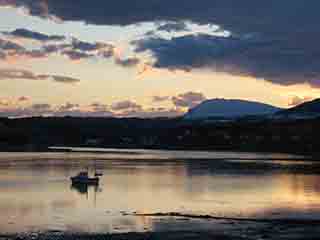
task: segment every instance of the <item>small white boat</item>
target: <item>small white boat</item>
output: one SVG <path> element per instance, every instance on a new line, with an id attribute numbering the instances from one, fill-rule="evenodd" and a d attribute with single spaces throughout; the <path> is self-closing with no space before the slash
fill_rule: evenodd
<path id="1" fill-rule="evenodd" d="M 75 176 L 70 178 L 70 179 L 72 182 L 72 184 L 79 184 L 94 185 L 98 185 L 99 183 L 99 177 L 97 176 L 93 177 L 89 177 L 89 175 L 87 171 L 82 171 L 84 172 L 81 172 Z"/>

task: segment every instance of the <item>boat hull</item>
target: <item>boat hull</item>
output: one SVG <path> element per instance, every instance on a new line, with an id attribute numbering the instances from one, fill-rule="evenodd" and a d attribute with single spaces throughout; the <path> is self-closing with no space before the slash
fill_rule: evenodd
<path id="1" fill-rule="evenodd" d="M 79 184 L 94 185 L 98 185 L 99 183 L 99 179 L 98 177 L 90 178 L 85 179 L 76 177 L 71 177 L 72 184 Z"/>

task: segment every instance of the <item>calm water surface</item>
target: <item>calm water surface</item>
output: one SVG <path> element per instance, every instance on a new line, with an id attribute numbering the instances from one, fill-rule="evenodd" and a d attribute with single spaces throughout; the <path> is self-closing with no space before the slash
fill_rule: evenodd
<path id="1" fill-rule="evenodd" d="M 170 225 L 170 219 L 160 219 L 144 217 L 126 216 L 122 213 L 134 213 L 175 212 L 233 217 L 258 217 L 279 218 L 283 217 L 296 218 L 313 218 L 320 219 L 320 164 L 316 162 L 302 162 L 302 157 L 279 154 L 271 154 L 207 152 L 165 151 L 99 149 L 99 153 L 72 152 L 68 153 L 0 153 L 0 232 L 14 232 L 47 230 L 106 232 L 159 230 Z M 104 174 L 98 187 L 80 188 L 71 187 L 69 177 L 88 167 L 93 172 L 94 166 Z M 182 223 L 177 227 L 187 227 L 188 222 Z M 193 227 L 198 227 L 193 221 Z M 204 226 L 199 223 L 199 228 Z"/>

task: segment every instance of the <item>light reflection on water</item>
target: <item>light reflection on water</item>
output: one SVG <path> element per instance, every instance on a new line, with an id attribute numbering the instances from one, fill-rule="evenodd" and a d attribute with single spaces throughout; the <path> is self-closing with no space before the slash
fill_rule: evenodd
<path id="1" fill-rule="evenodd" d="M 210 214 L 220 216 L 290 217 L 297 218 L 320 218 L 320 166 L 317 162 L 304 164 L 300 161 L 254 161 L 253 158 L 272 158 L 273 155 L 256 154 L 218 153 L 194 153 L 192 160 L 192 151 L 186 154 L 190 159 L 178 160 L 166 157 L 173 152 L 162 151 L 141 153 L 138 161 L 128 153 L 116 154 L 113 149 L 113 153 L 0 153 L 0 232 L 17 232 L 31 230 L 56 230 L 105 232 L 118 231 L 142 231 L 159 229 L 160 221 L 146 217 L 123 216 L 123 213 L 139 212 L 143 213 L 166 212 L 175 212 L 199 214 Z M 92 170 L 94 165 L 104 174 L 98 187 L 79 188 L 70 184 L 69 177 L 88 167 Z M 210 158 L 236 158 L 232 161 L 210 160 Z M 236 161 L 238 156 L 252 160 L 249 161 Z M 183 155 L 179 152 L 173 156 Z M 203 159 L 197 159 L 200 154 Z M 281 154 L 281 158 L 287 157 Z"/>

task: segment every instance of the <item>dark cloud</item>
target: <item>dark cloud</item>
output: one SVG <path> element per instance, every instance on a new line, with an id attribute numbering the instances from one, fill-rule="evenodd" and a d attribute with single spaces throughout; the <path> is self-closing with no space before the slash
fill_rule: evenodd
<path id="1" fill-rule="evenodd" d="M 241 1 L 231 0 L 203 0 L 200 2 L 196 1 L 184 0 L 175 1 L 169 0 L 134 0 L 130 1 L 126 0 L 109 1 L 101 0 L 78 0 L 76 5 L 73 1 L 57 0 L 0 0 L 0 5 L 4 6 L 23 7 L 29 9 L 30 14 L 35 16 L 46 17 L 53 15 L 63 20 L 70 21 L 82 21 L 88 23 L 103 25 L 125 25 L 143 22 L 158 21 L 182 21 L 187 20 L 205 24 L 210 23 L 221 25 L 235 32 L 249 32 L 260 33 L 264 35 L 274 34 L 285 35 L 295 35 L 301 33 L 315 33 L 318 26 L 319 18 L 318 10 L 320 6 L 319 0 L 309 0 L 307 4 L 303 1 L 299 0 L 271 0 L 267 1 L 245 0 Z"/>
<path id="2" fill-rule="evenodd" d="M 105 49 L 112 49 L 113 47 L 113 45 L 107 43 L 99 42 L 92 43 L 81 41 L 77 39 L 73 39 L 72 43 L 72 47 L 75 51 L 76 50 L 87 52 L 100 50 Z"/>
<path id="3" fill-rule="evenodd" d="M 171 99 L 173 103 L 176 107 L 183 107 L 192 108 L 204 101 L 206 100 L 206 98 L 202 93 L 194 92 L 188 92 L 186 93 L 180 94 L 177 96 L 172 97 L 172 99 Z"/>
<path id="4" fill-rule="evenodd" d="M 158 27 L 157 30 L 158 31 L 163 31 L 171 33 L 172 32 L 188 31 L 190 30 L 186 24 L 185 22 L 170 22 L 163 24 Z"/>
<path id="5" fill-rule="evenodd" d="M 297 96 L 296 96 L 292 97 L 292 98 L 288 104 L 288 106 L 293 107 L 309 101 L 311 101 L 315 98 L 314 97 L 308 96 L 301 97 Z"/>
<path id="6" fill-rule="evenodd" d="M 132 110 L 141 110 L 142 108 L 142 106 L 134 102 L 129 100 L 124 100 L 126 101 L 115 102 L 117 103 L 112 104 L 111 109 L 115 111 Z"/>
<path id="7" fill-rule="evenodd" d="M 71 43 L 67 44 L 51 44 L 43 46 L 43 51 L 49 54 L 52 53 L 60 53 L 69 57 L 69 59 L 73 60 L 77 60 L 96 57 L 109 58 L 113 56 L 114 56 L 114 48 L 115 48 L 112 44 L 99 42 L 91 43 L 82 41 L 75 39 L 73 39 Z"/>
<path id="8" fill-rule="evenodd" d="M 17 29 L 11 32 L 2 32 L 3 35 L 15 37 L 20 37 L 42 41 L 43 45 L 38 49 L 28 50 L 23 46 L 12 41 L 9 41 L 4 39 L 0 39 L 0 59 L 5 59 L 10 56 L 21 57 L 27 57 L 31 59 L 36 58 L 42 58 L 47 57 L 51 54 L 61 54 L 66 56 L 72 60 L 77 60 L 95 57 L 109 58 L 114 56 L 114 48 L 115 48 L 112 44 L 101 42 L 97 42 L 91 43 L 72 38 L 72 41 L 68 43 L 55 43 L 45 44 L 46 42 L 51 41 L 55 41 L 66 40 L 66 36 L 52 35 L 47 35 L 37 32 L 32 31 L 25 29 Z M 124 60 L 119 60 L 118 64 L 124 66 L 129 66 L 134 65 L 134 59 L 129 58 Z"/>
<path id="9" fill-rule="evenodd" d="M 106 58 L 115 57 L 114 47 L 112 44 L 100 42 L 91 43 L 78 40 L 78 39 L 73 38 L 71 42 L 69 43 L 43 44 L 39 49 L 35 49 L 29 50 L 24 47 L 23 46 L 11 41 L 0 39 L 0 59 L 4 60 L 8 57 L 26 57 L 32 59 L 49 57 L 50 54 L 60 54 L 66 56 L 71 60 L 76 60 L 87 59 L 97 57 Z M 126 67 L 130 67 L 139 63 L 139 59 L 135 58 L 120 59 L 116 58 L 115 62 L 119 65 Z M 24 30 L 31 35 L 30 38 L 33 37 L 42 41 L 46 43 L 46 39 L 58 39 L 58 36 L 50 36 L 35 32 L 32 32 L 28 30 Z M 17 30 L 10 33 L 11 34 L 17 32 L 23 35 Z"/>
<path id="10" fill-rule="evenodd" d="M 182 0 L 177 1 L 167 0 L 119 0 L 115 1 L 95 0 L 90 1 L 84 0 L 78 0 L 76 5 L 73 1 L 57 0 L 0 0 L 0 5 L 4 6 L 23 7 L 29 10 L 29 14 L 45 18 L 52 16 L 68 21 L 81 21 L 92 24 L 105 25 L 125 25 L 145 22 L 160 21 L 179 22 L 188 21 L 203 24 L 216 24 L 232 32 L 233 36 L 237 36 L 239 40 L 225 39 L 219 40 L 204 36 L 200 37 L 188 36 L 184 39 L 172 39 L 167 42 L 158 39 L 157 43 L 163 45 L 165 49 L 151 49 L 158 58 L 156 65 L 160 67 L 185 68 L 189 70 L 198 67 L 209 67 L 219 71 L 262 78 L 281 84 L 309 83 L 314 86 L 319 86 L 319 53 L 320 32 L 318 28 L 320 17 L 318 10 L 320 6 L 320 0 L 271 0 L 267 1 L 247 0 L 204 0 L 200 1 Z M 190 41 L 183 46 L 194 47 L 200 51 L 199 56 L 191 48 L 185 54 L 187 58 L 183 61 L 181 50 L 186 49 L 182 47 L 176 50 L 177 57 L 172 53 L 176 52 L 171 49 L 178 41 Z M 210 48 L 216 49 L 217 42 L 228 45 L 232 43 L 237 46 L 231 46 L 232 52 L 223 47 L 218 56 Z M 248 40 L 253 35 L 256 41 Z M 214 55 L 209 55 L 204 52 L 207 51 Z M 201 48 L 201 43 L 206 46 Z M 200 58 L 204 56 L 204 61 Z"/>
<path id="11" fill-rule="evenodd" d="M 137 46 L 137 52 L 150 50 L 155 58 L 154 67 L 161 68 L 167 68 L 173 70 L 179 69 L 189 71 L 194 69 L 205 68 L 220 72 L 224 72 L 236 75 L 251 76 L 267 80 L 277 84 L 287 85 L 303 83 L 307 83 L 313 86 L 320 87 L 320 63 L 318 60 L 320 57 L 320 51 L 313 51 L 312 56 L 301 49 L 296 48 L 289 42 L 285 42 L 281 40 L 275 41 L 266 40 L 256 37 L 220 37 L 203 34 L 194 34 L 170 39 L 156 38 L 148 38 L 134 42 Z"/>
<path id="12" fill-rule="evenodd" d="M 42 75 L 44 74 L 39 75 L 35 74 L 32 72 L 27 70 L 19 69 L 0 69 L 0 80 L 15 79 L 34 80 L 52 80 L 57 82 L 66 83 L 75 83 L 81 81 L 78 79 L 66 76 L 56 75 Z"/>
<path id="13" fill-rule="evenodd" d="M 10 32 L 1 32 L 5 35 L 7 35 L 9 36 L 23 38 L 41 41 L 47 42 L 45 41 L 60 41 L 65 40 L 65 36 L 57 35 L 48 35 L 41 33 L 33 31 L 26 29 L 20 28 Z"/>
<path id="14" fill-rule="evenodd" d="M 9 57 L 24 57 L 32 59 L 42 58 L 46 58 L 53 54 L 60 54 L 66 56 L 71 60 L 79 60 L 92 58 L 99 57 L 107 59 L 108 58 L 114 57 L 115 64 L 119 65 L 123 67 L 131 67 L 135 66 L 140 63 L 140 59 L 135 57 L 130 57 L 122 59 L 115 55 L 115 46 L 111 44 L 102 42 L 98 42 L 92 43 L 81 41 L 77 39 L 73 38 L 71 42 L 69 43 L 43 44 L 39 49 L 35 49 L 29 50 L 22 46 L 14 42 L 5 40 L 0 38 L 0 59 L 4 60 Z M 17 35 L 24 35 L 32 37 L 39 39 L 46 39 L 50 38 L 55 39 L 59 36 L 50 36 L 39 33 L 26 30 L 23 31 L 18 29 L 10 33 L 11 34 L 15 33 Z"/>

